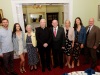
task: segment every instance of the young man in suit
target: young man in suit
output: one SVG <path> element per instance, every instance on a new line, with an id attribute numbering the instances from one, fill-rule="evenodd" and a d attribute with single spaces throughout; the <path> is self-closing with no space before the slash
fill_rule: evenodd
<path id="1" fill-rule="evenodd" d="M 96 51 L 99 44 L 99 38 L 100 40 L 99 35 L 99 28 L 98 27 L 94 25 L 94 20 L 92 17 L 89 21 L 89 26 L 86 27 L 87 31 L 86 42 L 85 57 L 86 59 L 85 64 L 88 64 L 89 62 L 89 58 L 90 56 L 88 55 L 91 55 L 92 59 L 91 69 L 92 67 L 94 69 L 95 68 L 97 64 L 97 60 Z"/>
<path id="2" fill-rule="evenodd" d="M 63 68 L 63 49 L 65 49 L 64 45 L 65 47 L 65 36 L 64 29 L 63 28 L 58 26 L 58 21 L 57 20 L 53 20 L 52 22 L 52 26 L 54 27 L 51 28 L 52 36 L 52 50 L 53 56 L 54 68 L 57 68 L 55 67 L 60 66 L 60 68 Z"/>
<path id="3" fill-rule="evenodd" d="M 36 28 L 36 36 L 37 42 L 37 46 L 39 50 L 40 56 L 42 67 L 42 72 L 45 72 L 45 66 L 47 66 L 48 70 L 51 71 L 50 64 L 50 51 L 51 47 L 50 49 L 51 46 L 50 45 L 52 36 L 51 38 L 50 28 L 49 30 L 46 26 L 46 20 L 45 19 L 41 19 L 40 22 L 40 27 Z M 45 60 L 45 58 L 46 58 L 46 59 Z"/>

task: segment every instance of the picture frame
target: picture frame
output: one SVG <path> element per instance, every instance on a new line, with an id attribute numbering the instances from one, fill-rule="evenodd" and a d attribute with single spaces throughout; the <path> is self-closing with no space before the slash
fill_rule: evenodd
<path id="1" fill-rule="evenodd" d="M 0 10 L 0 27 L 1 25 L 3 16 L 3 12 L 1 8 Z"/>
<path id="2" fill-rule="evenodd" d="M 38 12 L 36 13 L 31 13 L 29 14 L 31 21 L 31 23 L 39 23 L 40 19 L 44 18 L 44 14 L 46 13 L 42 12 Z"/>
<path id="3" fill-rule="evenodd" d="M 100 5 L 98 5 L 98 21 L 100 21 Z"/>

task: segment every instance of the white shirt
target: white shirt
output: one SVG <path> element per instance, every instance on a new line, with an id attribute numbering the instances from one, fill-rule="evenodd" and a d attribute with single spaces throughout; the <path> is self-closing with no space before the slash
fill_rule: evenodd
<path id="1" fill-rule="evenodd" d="M 89 29 L 89 32 L 90 32 L 94 25 L 90 26 L 88 27 L 88 28 L 87 32 Z M 89 28 L 90 27 L 90 31 Z"/>
<path id="2" fill-rule="evenodd" d="M 53 33 L 55 30 L 56 28 L 56 34 L 57 36 L 58 27 L 58 25 L 55 29 L 53 26 Z"/>

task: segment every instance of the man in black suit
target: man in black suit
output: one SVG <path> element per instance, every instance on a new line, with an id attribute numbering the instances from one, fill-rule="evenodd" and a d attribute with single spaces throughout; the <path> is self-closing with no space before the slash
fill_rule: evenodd
<path id="1" fill-rule="evenodd" d="M 40 27 L 36 28 L 36 36 L 37 42 L 37 46 L 39 50 L 40 56 L 42 67 L 42 72 L 45 72 L 45 64 L 50 72 L 51 69 L 50 66 L 50 45 L 52 36 L 51 38 L 50 28 L 49 30 L 46 26 L 46 20 L 45 19 L 41 19 L 40 22 Z"/>
<path id="2" fill-rule="evenodd" d="M 64 29 L 63 28 L 58 26 L 58 21 L 57 20 L 53 20 L 52 23 L 53 27 L 51 28 L 52 36 L 52 50 L 53 56 L 54 68 L 57 68 L 55 67 L 60 66 L 60 68 L 63 68 L 63 50 L 65 47 L 64 48 L 65 44 L 65 36 Z"/>

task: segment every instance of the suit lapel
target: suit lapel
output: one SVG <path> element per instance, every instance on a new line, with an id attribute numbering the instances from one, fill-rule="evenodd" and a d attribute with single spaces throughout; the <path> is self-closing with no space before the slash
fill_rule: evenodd
<path id="1" fill-rule="evenodd" d="M 89 34 L 93 32 L 94 30 L 94 26 L 93 26 L 89 33 Z"/>

